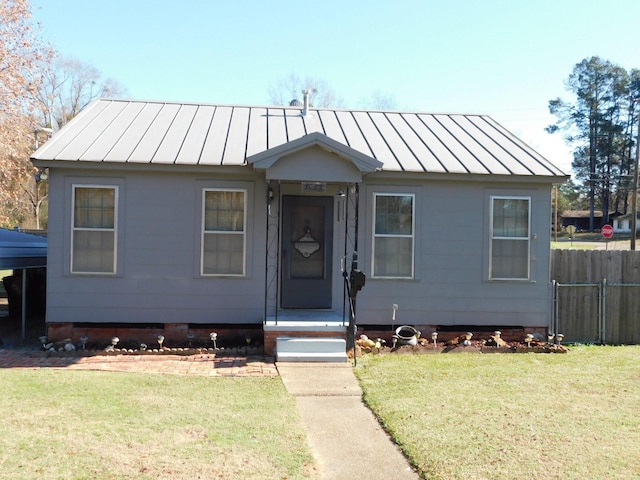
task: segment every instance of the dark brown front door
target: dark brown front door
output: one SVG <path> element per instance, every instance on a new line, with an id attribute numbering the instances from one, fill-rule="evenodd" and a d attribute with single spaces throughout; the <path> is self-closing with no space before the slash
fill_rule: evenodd
<path id="1" fill-rule="evenodd" d="M 333 197 L 283 196 L 282 223 L 282 272 L 281 307 L 296 309 L 331 308 L 332 304 L 332 249 L 333 227 Z"/>

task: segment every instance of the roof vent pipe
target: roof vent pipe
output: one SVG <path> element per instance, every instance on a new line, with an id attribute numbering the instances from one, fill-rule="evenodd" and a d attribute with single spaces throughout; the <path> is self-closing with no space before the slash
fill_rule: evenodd
<path id="1" fill-rule="evenodd" d="M 302 118 L 308 116 L 309 112 L 310 100 L 310 95 L 313 91 L 310 89 L 304 89 L 302 92 L 304 97 L 303 98 L 303 109 L 301 114 Z"/>

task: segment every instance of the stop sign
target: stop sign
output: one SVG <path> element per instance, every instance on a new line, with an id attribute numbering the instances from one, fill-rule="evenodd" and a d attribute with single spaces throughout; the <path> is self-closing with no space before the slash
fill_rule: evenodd
<path id="1" fill-rule="evenodd" d="M 604 238 L 608 238 L 607 239 L 612 237 L 614 233 L 614 230 L 612 226 L 607 224 L 608 225 L 604 225 L 601 229 L 601 233 Z"/>

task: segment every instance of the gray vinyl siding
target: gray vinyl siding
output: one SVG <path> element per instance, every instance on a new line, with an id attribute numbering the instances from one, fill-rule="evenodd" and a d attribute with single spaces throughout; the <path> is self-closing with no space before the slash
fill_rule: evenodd
<path id="1" fill-rule="evenodd" d="M 199 323 L 261 323 L 264 309 L 264 256 L 254 254 L 253 248 L 264 246 L 264 221 L 254 213 L 264 211 L 264 184 L 257 185 L 253 178 L 227 180 L 223 177 L 186 173 L 156 173 L 107 171 L 102 179 L 92 171 L 72 170 L 54 170 L 51 179 L 49 238 L 49 251 L 63 253 L 49 256 L 47 322 Z M 105 276 L 71 274 L 69 269 L 70 247 L 70 185 L 84 182 L 97 185 L 103 182 L 113 184 L 115 178 L 120 186 L 120 205 L 118 229 L 118 268 L 115 275 Z M 200 277 L 200 242 L 202 189 L 206 187 L 247 188 L 247 229 L 246 276 L 237 278 L 225 277 Z"/>
<path id="2" fill-rule="evenodd" d="M 528 185 L 439 182 L 426 182 L 422 184 L 367 184 L 361 199 L 364 210 L 361 232 L 366 248 L 364 258 L 369 272 L 371 262 L 372 201 L 374 192 L 413 192 L 416 196 L 416 227 L 415 278 L 406 280 L 389 280 L 369 277 L 366 286 L 358 297 L 358 324 L 390 324 L 392 304 L 399 304 L 396 324 L 425 325 L 452 325 L 456 324 L 546 326 L 550 317 L 551 293 L 548 275 L 550 226 L 550 187 L 546 185 Z M 531 236 L 537 237 L 531 240 L 531 275 L 529 281 L 491 281 L 488 277 L 489 249 L 489 197 L 496 194 L 531 197 Z"/>
<path id="3" fill-rule="evenodd" d="M 189 172 L 130 171 L 106 169 L 102 178 L 95 170 L 52 169 L 50 177 L 47 322 L 179 323 L 262 323 L 265 303 L 265 246 L 266 184 L 256 175 L 226 176 Z M 360 208 L 360 267 L 368 276 L 366 285 L 357 298 L 358 324 L 390 325 L 392 304 L 399 304 L 396 324 L 451 324 L 546 326 L 549 320 L 551 304 L 549 279 L 550 185 L 537 183 L 462 182 L 415 179 L 397 180 L 371 175 L 361 187 Z M 70 274 L 70 186 L 83 181 L 92 184 L 118 184 L 120 190 L 117 273 L 110 276 Z M 199 275 L 202 196 L 202 188 L 238 188 L 247 190 L 246 273 L 245 277 L 203 277 Z M 415 195 L 415 274 L 413 279 L 388 280 L 371 278 L 373 193 L 411 193 Z M 529 196 L 531 200 L 531 256 L 531 277 L 529 281 L 492 281 L 488 280 L 489 230 L 489 203 L 491 195 Z M 338 268 L 344 244 L 343 226 L 335 215 L 333 308 L 340 311 L 342 302 L 342 279 Z M 282 186 L 283 193 L 300 194 L 299 181 Z M 335 196 L 339 185 L 331 185 L 326 194 Z"/>

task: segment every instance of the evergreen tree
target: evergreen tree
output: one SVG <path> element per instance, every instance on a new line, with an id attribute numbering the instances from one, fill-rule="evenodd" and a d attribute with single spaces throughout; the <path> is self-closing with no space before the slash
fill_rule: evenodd
<path id="1" fill-rule="evenodd" d="M 590 216 L 590 230 L 594 229 L 594 212 L 596 205 L 603 210 L 605 224 L 609 222 L 608 214 L 613 210 L 626 212 L 631 184 L 630 180 L 633 170 L 630 142 L 635 132 L 633 92 L 638 86 L 638 71 L 627 72 L 624 68 L 595 56 L 576 64 L 566 83 L 567 89 L 575 95 L 575 101 L 570 102 L 557 98 L 549 102 L 549 111 L 559 119 L 546 130 L 552 133 L 562 130 L 566 132 L 566 139 L 574 148 L 574 159 L 572 165 L 576 180 L 588 193 Z"/>

